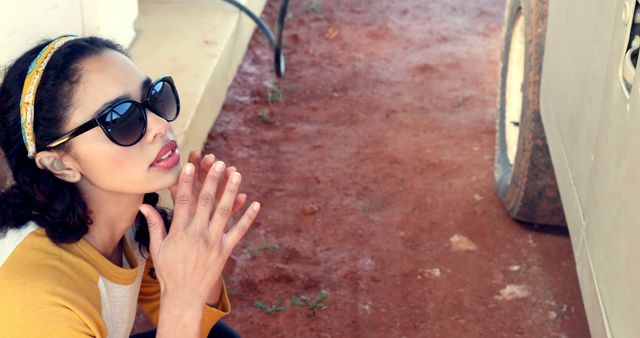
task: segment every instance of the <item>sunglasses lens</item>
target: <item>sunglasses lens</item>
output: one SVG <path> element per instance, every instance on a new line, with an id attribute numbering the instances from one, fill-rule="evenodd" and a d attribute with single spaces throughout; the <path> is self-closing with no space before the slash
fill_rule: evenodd
<path id="1" fill-rule="evenodd" d="M 127 101 L 119 104 L 113 107 L 105 114 L 101 118 L 101 124 L 106 128 L 113 139 L 120 145 L 127 146 L 131 145 L 137 142 L 144 133 L 145 125 L 144 115 L 136 104 Z"/>
<path id="2" fill-rule="evenodd" d="M 170 82 L 160 81 L 155 83 L 151 89 L 149 96 L 150 104 L 156 114 L 168 121 L 172 121 L 176 119 L 178 115 L 179 107 L 178 98 Z"/>

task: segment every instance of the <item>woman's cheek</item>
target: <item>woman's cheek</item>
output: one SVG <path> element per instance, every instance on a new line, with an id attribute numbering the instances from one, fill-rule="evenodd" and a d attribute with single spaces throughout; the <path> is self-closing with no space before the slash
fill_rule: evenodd
<path id="1" fill-rule="evenodd" d="M 123 149 L 118 149 L 114 151 L 105 151 L 95 163 L 96 164 L 92 171 L 94 176 L 103 184 L 110 189 L 126 191 L 131 189 L 135 190 L 136 186 L 140 182 L 141 176 L 148 165 L 145 165 L 144 161 L 131 148 L 121 147 Z"/>

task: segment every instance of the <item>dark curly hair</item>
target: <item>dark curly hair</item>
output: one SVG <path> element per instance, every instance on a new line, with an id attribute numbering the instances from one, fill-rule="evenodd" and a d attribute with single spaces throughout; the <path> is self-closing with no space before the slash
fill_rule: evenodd
<path id="1" fill-rule="evenodd" d="M 41 50 L 54 39 L 43 41 L 20 56 L 6 68 L 0 88 L 0 145 L 13 175 L 14 184 L 0 193 L 0 233 L 13 228 L 20 228 L 31 219 L 45 229 L 48 237 L 55 243 L 71 243 L 79 241 L 87 232 L 92 223 L 87 206 L 75 184 L 58 179 L 50 171 L 39 169 L 34 160 L 29 158 L 22 138 L 19 108 L 24 80 L 30 64 Z M 53 54 L 46 67 L 38 88 L 34 110 L 34 132 L 36 136 L 36 149 L 40 150 L 64 133 L 62 128 L 69 117 L 65 112 L 69 111 L 74 87 L 80 80 L 80 64 L 83 60 L 108 50 L 113 50 L 129 56 L 122 46 L 110 40 L 92 36 L 80 38 L 70 41 Z M 135 238 L 148 252 L 149 240 L 148 226 L 144 216 L 138 212 L 135 223 L 136 231 Z M 158 200 L 158 193 L 149 193 L 144 195 L 144 202 L 157 208 L 162 216 L 167 227 L 170 223 L 171 211 L 156 207 Z M 64 144 L 56 148 L 63 152 L 68 151 L 68 144 Z"/>

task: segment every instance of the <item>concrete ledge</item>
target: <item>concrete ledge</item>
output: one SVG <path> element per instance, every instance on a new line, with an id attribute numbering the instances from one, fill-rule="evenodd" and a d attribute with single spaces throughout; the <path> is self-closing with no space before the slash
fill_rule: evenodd
<path id="1" fill-rule="evenodd" d="M 201 149 L 225 99 L 227 90 L 247 49 L 248 43 L 255 28 L 254 23 L 237 9 L 219 0 L 186 0 L 180 1 L 140 0 L 139 15 L 135 23 L 137 36 L 129 50 L 132 58 L 143 71 L 153 78 L 163 75 L 171 75 L 174 79 L 181 98 L 181 115 L 172 125 L 181 147 L 183 164 L 192 149 Z M 247 0 L 243 3 L 256 13 L 261 13 L 267 0 Z M 161 192 L 161 204 L 168 207 L 170 199 L 167 192 Z"/>

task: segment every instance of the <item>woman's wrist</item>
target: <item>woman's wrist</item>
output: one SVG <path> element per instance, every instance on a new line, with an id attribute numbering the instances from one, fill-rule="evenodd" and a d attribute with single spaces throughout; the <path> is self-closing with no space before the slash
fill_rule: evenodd
<path id="1" fill-rule="evenodd" d="M 161 290 L 161 304 L 169 304 L 173 307 L 189 308 L 193 307 L 197 308 L 203 306 L 205 302 L 205 300 L 202 296 L 195 292 L 191 292 L 188 290 L 168 290 L 164 289 L 166 290 Z"/>
<path id="2" fill-rule="evenodd" d="M 157 333 L 157 337 L 196 337 L 200 335 L 202 317 L 203 313 L 204 300 L 199 296 L 195 294 L 187 292 L 169 292 L 163 291 L 161 295 Z"/>

